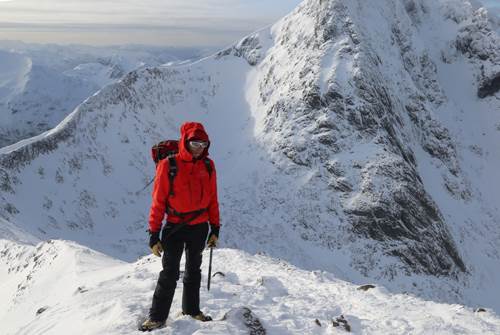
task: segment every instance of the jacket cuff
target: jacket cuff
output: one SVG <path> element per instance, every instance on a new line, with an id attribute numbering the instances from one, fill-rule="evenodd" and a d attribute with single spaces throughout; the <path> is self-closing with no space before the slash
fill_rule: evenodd
<path id="1" fill-rule="evenodd" d="M 150 231 L 149 245 L 151 249 L 156 243 L 158 243 L 160 240 L 160 232 L 152 232 Z"/>
<path id="2" fill-rule="evenodd" d="M 219 235 L 220 226 L 212 224 L 210 224 L 210 235 L 215 235 L 218 239 Z"/>

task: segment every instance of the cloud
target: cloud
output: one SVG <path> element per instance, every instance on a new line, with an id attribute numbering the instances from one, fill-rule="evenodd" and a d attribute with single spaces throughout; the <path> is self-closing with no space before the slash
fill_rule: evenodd
<path id="1" fill-rule="evenodd" d="M 144 0 L 140 1 L 122 0 L 88 0 L 84 1 L 78 0 L 24 0 L 1 4 L 0 21 L 5 22 L 38 23 L 87 23 L 128 24 L 149 23 L 158 25 L 167 21 L 181 22 L 186 19 L 191 20 L 196 18 L 205 19 L 249 19 L 253 16 L 264 19 L 276 15 L 276 5 L 256 4 L 250 1 L 230 0 Z M 198 24 L 203 25 L 203 19 Z"/>
<path id="2" fill-rule="evenodd" d="M 20 0 L 8 1 L 0 0 L 0 38 L 21 38 L 25 40 L 31 35 L 35 40 L 41 36 L 53 38 L 58 34 L 69 36 L 72 32 L 76 43 L 85 35 L 94 37 L 99 32 L 104 33 L 113 32 L 116 39 L 120 32 L 140 40 L 129 40 L 133 44 L 146 39 L 151 41 L 148 31 L 157 37 L 170 36 L 173 42 L 175 33 L 185 36 L 174 43 L 211 43 L 226 44 L 264 26 L 274 22 L 293 9 L 300 0 L 188 0 L 40 0 Z M 88 37 L 85 43 L 92 39 Z M 127 39 L 119 37 L 120 41 Z M 198 42 L 195 41 L 198 34 Z"/>

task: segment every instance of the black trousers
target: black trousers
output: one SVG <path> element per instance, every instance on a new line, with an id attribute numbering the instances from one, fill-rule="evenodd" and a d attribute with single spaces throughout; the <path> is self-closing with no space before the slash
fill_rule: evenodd
<path id="1" fill-rule="evenodd" d="M 199 303 L 199 297 L 201 278 L 201 274 L 202 252 L 205 246 L 206 240 L 208 233 L 208 223 L 204 223 L 193 225 L 187 225 L 165 239 L 165 237 L 174 225 L 167 223 L 162 232 L 162 238 L 161 242 L 164 250 L 162 261 L 163 270 L 160 272 L 156 288 L 153 297 L 152 306 L 150 310 L 150 319 L 156 321 L 164 321 L 168 317 L 179 275 L 180 262 L 184 248 L 185 250 L 185 268 L 183 280 L 182 310 L 184 314 L 192 315 L 196 315 L 200 313 Z"/>

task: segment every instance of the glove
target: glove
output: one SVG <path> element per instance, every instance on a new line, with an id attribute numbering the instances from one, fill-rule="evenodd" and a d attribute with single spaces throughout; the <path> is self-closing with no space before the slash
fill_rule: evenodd
<path id="1" fill-rule="evenodd" d="M 210 234 L 208 240 L 207 245 L 209 248 L 213 248 L 217 246 L 218 239 L 219 233 L 219 226 L 216 226 L 211 224 L 210 226 L 211 228 Z"/>
<path id="2" fill-rule="evenodd" d="M 150 238 L 149 245 L 151 249 L 153 254 L 158 257 L 161 257 L 161 254 L 163 251 L 160 240 L 160 232 L 151 232 L 150 230 Z"/>
<path id="3" fill-rule="evenodd" d="M 207 243 L 207 246 L 210 248 L 215 248 L 217 246 L 218 238 L 216 235 L 210 235 L 209 239 Z"/>

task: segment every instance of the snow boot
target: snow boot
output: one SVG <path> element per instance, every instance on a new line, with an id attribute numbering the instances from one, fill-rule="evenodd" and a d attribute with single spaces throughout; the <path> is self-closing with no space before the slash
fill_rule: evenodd
<path id="1" fill-rule="evenodd" d="M 150 319 L 147 319 L 147 320 L 143 322 L 139 328 L 140 331 L 150 331 L 161 328 L 165 326 L 165 321 L 154 321 Z"/>
<path id="2" fill-rule="evenodd" d="M 200 311 L 200 313 L 196 315 L 189 315 L 194 319 L 203 322 L 211 321 L 213 320 L 211 316 L 207 315 Z M 187 314 L 183 313 L 181 314 L 185 315 Z"/>

